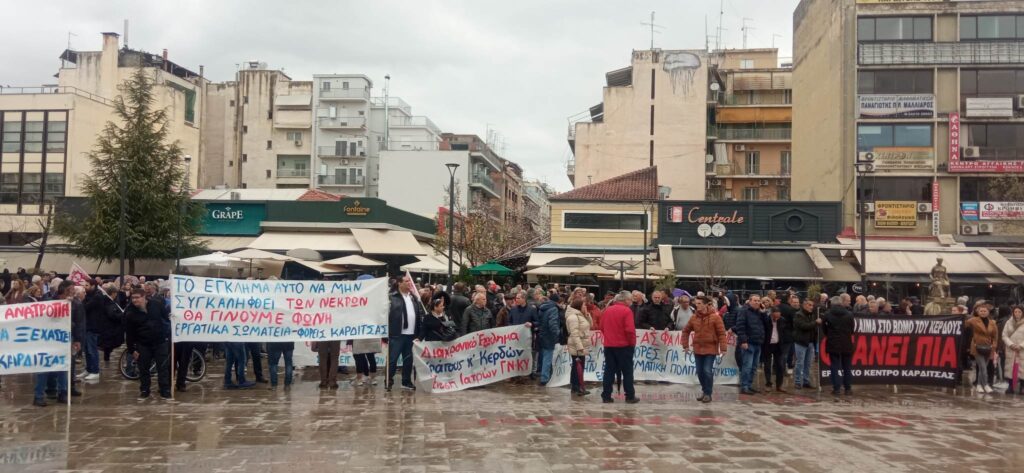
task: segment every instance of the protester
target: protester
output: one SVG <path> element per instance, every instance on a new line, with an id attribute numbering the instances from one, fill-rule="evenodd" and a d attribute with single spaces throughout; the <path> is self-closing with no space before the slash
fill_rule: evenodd
<path id="1" fill-rule="evenodd" d="M 262 351 L 260 342 L 245 342 L 245 350 L 251 360 L 253 368 L 252 374 L 253 373 L 256 383 L 266 384 L 268 382 L 263 373 L 262 364 Z M 192 347 L 188 347 L 190 351 Z"/>
<path id="2" fill-rule="evenodd" d="M 526 291 L 520 291 L 515 294 L 511 307 L 508 307 L 508 320 L 507 325 L 525 325 L 528 327 L 532 327 L 537 317 L 537 312 L 535 308 L 528 305 Z"/>
<path id="3" fill-rule="evenodd" d="M 111 353 L 117 348 L 124 344 L 124 307 L 119 304 L 116 299 L 119 293 L 117 285 L 110 283 L 102 285 L 102 290 L 105 296 L 100 298 L 103 304 L 103 318 L 101 326 L 101 333 L 98 345 L 103 351 L 103 360 L 109 363 Z"/>
<path id="4" fill-rule="evenodd" d="M 558 304 L 561 298 L 557 293 L 553 293 L 539 303 L 537 316 L 540 377 L 540 385 L 545 386 L 550 379 L 555 345 L 558 343 L 561 333 L 561 319 Z"/>
<path id="5" fill-rule="evenodd" d="M 659 330 L 665 330 L 672 326 L 672 306 L 665 296 L 664 291 L 656 290 L 651 293 L 651 301 L 643 306 L 639 312 L 639 321 L 638 328 L 642 329 Z"/>
<path id="6" fill-rule="evenodd" d="M 792 331 L 790 327 L 790 322 L 783 317 L 780 308 L 774 306 L 771 310 L 769 319 L 765 323 L 765 337 L 763 353 L 765 384 L 766 391 L 773 387 L 772 378 L 773 370 L 775 380 L 774 387 L 777 392 L 784 392 L 783 382 L 786 371 L 786 361 L 792 342 Z"/>
<path id="7" fill-rule="evenodd" d="M 998 336 L 998 330 L 996 322 L 990 319 L 990 308 L 984 303 L 975 305 L 974 316 L 966 322 L 964 328 L 972 333 L 969 352 L 973 358 L 975 366 L 975 380 L 974 384 L 975 392 L 988 394 L 993 392 L 989 377 L 988 366 L 989 360 L 993 360 L 996 355 Z"/>
<path id="8" fill-rule="evenodd" d="M 627 403 L 636 403 L 640 401 L 636 396 L 633 380 L 633 356 L 636 343 L 636 334 L 633 313 L 628 304 L 633 299 L 629 292 L 623 291 L 616 295 L 611 305 L 607 307 L 603 314 L 601 331 L 603 337 L 605 361 L 603 377 L 603 389 L 601 395 L 603 403 L 612 403 L 612 389 L 614 382 L 618 376 L 621 380 Z"/>
<path id="9" fill-rule="evenodd" d="M 453 292 L 448 307 L 449 318 L 455 325 L 458 328 L 462 326 L 462 317 L 466 309 L 471 305 L 471 301 L 466 297 L 465 292 L 466 288 L 464 283 L 458 282 L 453 285 Z"/>
<path id="10" fill-rule="evenodd" d="M 158 385 L 160 396 L 166 399 L 171 397 L 170 366 L 169 358 L 170 322 L 165 313 L 161 302 L 146 299 L 144 290 L 134 290 L 131 297 L 131 305 L 126 312 L 126 329 L 127 349 L 136 362 L 140 383 L 140 400 L 150 397 L 151 377 L 150 366 L 156 365 Z"/>
<path id="11" fill-rule="evenodd" d="M 493 327 L 492 313 L 487 304 L 487 298 L 485 293 L 478 292 L 473 294 L 472 303 L 465 311 L 462 317 L 463 324 L 461 328 L 461 334 L 463 335 L 488 329 Z"/>
<path id="12" fill-rule="evenodd" d="M 319 389 L 338 389 L 337 379 L 341 340 L 330 340 L 328 341 L 321 341 L 314 343 L 312 348 L 316 351 L 318 355 Z M 244 363 L 244 352 L 243 354 L 243 365 Z"/>
<path id="13" fill-rule="evenodd" d="M 48 406 L 45 397 L 48 390 L 53 390 L 53 394 L 59 403 L 67 403 L 69 391 L 72 396 L 81 396 L 81 392 L 72 386 L 68 386 L 68 374 L 65 370 L 51 372 L 37 373 L 35 377 L 35 383 L 33 405 L 41 407 Z M 72 306 L 71 313 L 71 356 L 81 349 L 82 341 L 85 336 L 85 320 L 84 307 L 80 306 L 78 310 L 75 309 L 75 301 L 71 301 Z M 74 286 L 70 283 L 59 289 L 66 300 L 74 299 Z M 70 363 L 71 377 L 74 377 L 75 364 L 73 359 Z M 12 285 L 18 281 L 12 281 Z"/>
<path id="14" fill-rule="evenodd" d="M 711 300 L 705 296 L 695 299 L 695 315 L 689 318 L 686 325 L 682 330 L 682 338 L 683 350 L 691 350 L 690 338 L 691 332 L 693 336 L 692 349 L 694 353 L 695 367 L 702 391 L 702 395 L 697 400 L 708 404 L 712 399 L 714 379 L 714 365 L 717 357 L 726 353 L 727 349 L 727 337 L 722 318 L 717 315 L 711 305 Z"/>
<path id="15" fill-rule="evenodd" d="M 592 330 L 600 330 L 600 321 L 602 314 L 602 309 L 595 301 L 595 294 L 591 293 L 587 293 L 587 303 L 586 305 L 588 314 L 592 320 Z"/>
<path id="16" fill-rule="evenodd" d="M 377 385 L 376 376 L 377 371 L 376 354 L 382 352 L 381 340 L 376 338 L 369 339 L 359 339 L 351 341 L 352 352 L 356 367 L 356 378 L 351 381 L 352 386 Z"/>
<path id="17" fill-rule="evenodd" d="M 398 291 L 390 295 L 389 326 L 389 360 L 387 377 L 384 388 L 388 391 L 392 391 L 398 360 L 402 359 L 402 389 L 413 390 L 417 389 L 412 381 L 412 369 L 413 361 L 412 354 L 413 342 L 419 332 L 425 316 L 425 310 L 416 298 L 414 285 L 410 277 L 404 276 L 398 286 Z"/>
<path id="18" fill-rule="evenodd" d="M 284 365 L 284 387 L 287 388 L 291 386 L 293 381 L 293 358 L 295 342 L 267 342 L 268 366 L 270 381 L 270 389 L 278 387 L 278 364 L 283 357 Z"/>
<path id="19" fill-rule="evenodd" d="M 676 304 L 672 311 L 671 316 L 672 323 L 671 324 L 672 329 L 677 330 L 682 330 L 687 325 L 690 318 L 694 315 L 695 311 L 694 307 L 692 307 L 690 297 L 686 295 L 681 295 L 676 300 Z"/>
<path id="20" fill-rule="evenodd" d="M 569 354 L 571 358 L 571 366 L 570 381 L 571 393 L 581 396 L 589 394 L 585 387 L 584 378 L 584 368 L 586 357 L 591 349 L 590 331 L 592 327 L 592 319 L 586 306 L 585 298 L 575 298 L 566 312 L 566 325 L 569 333 L 567 338 Z"/>
<path id="21" fill-rule="evenodd" d="M 25 296 L 26 295 L 23 281 L 19 279 L 16 279 L 11 282 L 10 289 L 6 292 L 5 299 L 7 304 L 16 304 L 24 302 Z"/>
<path id="22" fill-rule="evenodd" d="M 823 319 L 818 319 L 817 323 L 822 324 L 826 336 L 825 348 L 830 360 L 830 377 L 833 388 L 832 395 L 840 395 L 840 384 L 844 389 L 844 393 L 848 395 L 852 394 L 852 376 L 851 367 L 854 348 L 853 342 L 854 318 L 849 308 L 850 304 L 850 295 L 841 293 L 837 303 L 830 308 Z M 839 376 L 842 370 L 842 377 Z"/>
<path id="23" fill-rule="evenodd" d="M 763 342 L 765 338 L 765 317 L 761 310 L 761 297 L 757 294 L 751 294 L 746 305 L 737 314 L 736 323 L 733 329 L 737 338 L 737 343 L 742 353 L 742 360 L 740 376 L 741 394 L 755 394 L 760 392 L 753 388 L 754 376 L 758 366 Z"/>
<path id="24" fill-rule="evenodd" d="M 795 350 L 794 385 L 795 389 L 812 388 L 810 372 L 811 363 L 815 356 L 815 344 L 817 340 L 817 334 L 818 326 L 816 321 L 817 317 L 814 301 L 807 298 L 803 303 L 801 308 L 794 316 L 794 324 L 793 339 Z"/>
<path id="25" fill-rule="evenodd" d="M 425 341 L 437 341 L 448 342 L 453 340 L 458 337 L 458 330 L 454 323 L 445 311 L 445 299 L 437 297 L 431 301 L 431 308 L 430 315 L 424 317 L 421 332 L 421 338 Z"/>
<path id="26" fill-rule="evenodd" d="M 635 290 L 631 294 L 631 298 L 632 302 L 629 307 L 634 317 L 634 322 L 636 326 L 639 326 L 639 315 L 641 310 L 646 302 L 646 297 L 643 292 Z"/>
<path id="27" fill-rule="evenodd" d="M 1010 316 L 1003 328 L 1002 340 L 1005 353 L 1003 367 L 1003 374 L 1008 384 L 1006 394 L 1024 394 L 1024 382 L 1019 378 L 1024 377 L 1024 340 L 1024 307 L 1017 305 L 1012 307 Z M 1013 369 L 1016 364 L 1017 370 Z M 1016 378 L 1014 373 L 1016 370 Z"/>

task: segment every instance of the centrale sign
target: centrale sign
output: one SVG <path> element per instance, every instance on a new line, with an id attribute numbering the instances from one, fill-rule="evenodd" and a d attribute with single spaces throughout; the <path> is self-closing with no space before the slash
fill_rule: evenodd
<path id="1" fill-rule="evenodd" d="M 735 210 L 730 214 L 723 215 L 717 212 L 711 215 L 700 215 L 700 207 L 692 207 L 687 214 L 687 222 L 692 223 L 701 224 L 705 223 L 712 224 L 716 223 L 729 224 L 744 224 L 745 218 L 739 215 L 739 211 Z"/>
<path id="2" fill-rule="evenodd" d="M 346 215 L 351 216 L 365 216 L 370 213 L 371 209 L 368 207 L 361 206 L 361 202 L 357 200 L 352 203 L 352 206 L 345 206 L 344 209 Z"/>
<path id="3" fill-rule="evenodd" d="M 240 209 L 233 210 L 230 206 L 223 209 L 211 209 L 210 216 L 215 220 L 244 220 L 244 211 Z"/>

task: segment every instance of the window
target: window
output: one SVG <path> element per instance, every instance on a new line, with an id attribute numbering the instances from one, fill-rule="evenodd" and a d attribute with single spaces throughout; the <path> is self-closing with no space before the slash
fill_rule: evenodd
<path id="1" fill-rule="evenodd" d="M 272 140 L 267 140 L 266 145 L 266 149 L 268 150 L 272 149 Z"/>
<path id="2" fill-rule="evenodd" d="M 792 170 L 791 166 L 792 150 L 783 150 L 780 154 L 780 174 L 786 176 L 790 175 Z"/>
<path id="3" fill-rule="evenodd" d="M 39 173 L 25 173 L 21 176 L 23 180 L 22 185 L 21 203 L 39 203 L 42 190 L 42 185 Z"/>
<path id="4" fill-rule="evenodd" d="M 243 96 L 243 104 L 248 104 L 248 96 Z"/>
<path id="5" fill-rule="evenodd" d="M 267 118 L 269 119 L 273 119 L 273 110 L 271 109 L 270 108 L 267 112 Z"/>
<path id="6" fill-rule="evenodd" d="M 29 121 L 25 123 L 25 134 L 24 151 L 30 153 L 38 153 L 42 152 L 44 128 L 44 122 L 40 121 Z"/>
<path id="7" fill-rule="evenodd" d="M 44 198 L 44 202 L 53 202 L 55 198 L 64 196 L 64 174 L 60 173 L 45 173 Z"/>
<path id="8" fill-rule="evenodd" d="M 987 178 L 974 178 L 964 177 L 960 179 L 960 200 L 967 202 L 992 201 L 1002 200 L 991 190 L 993 179 Z"/>
<path id="9" fill-rule="evenodd" d="M 235 105 L 235 101 L 236 100 L 232 99 L 230 100 L 229 101 L 229 107 L 234 107 Z"/>
<path id="10" fill-rule="evenodd" d="M 324 91 L 330 91 L 331 89 L 331 84 L 329 81 L 325 81 L 321 83 L 321 90 Z"/>
<path id="11" fill-rule="evenodd" d="M 985 16 L 960 16 L 960 40 L 996 40 L 1020 38 L 1024 38 L 1024 15 L 989 15 Z"/>
<path id="12" fill-rule="evenodd" d="M 745 156 L 745 168 L 747 174 L 752 175 L 760 174 L 760 161 L 759 157 L 760 153 L 759 151 L 748 151 Z"/>
<path id="13" fill-rule="evenodd" d="M 932 39 L 932 17 L 871 17 L 858 19 L 858 41 L 926 41 Z"/>
<path id="14" fill-rule="evenodd" d="M 17 204 L 19 191 L 19 175 L 16 173 L 4 173 L 0 175 L 0 203 L 9 204 Z"/>
<path id="15" fill-rule="evenodd" d="M 643 231 L 647 224 L 647 220 L 645 215 L 641 213 L 598 213 L 576 212 L 566 211 L 563 215 L 563 229 L 570 230 L 600 230 L 623 231 Z"/>
<path id="16" fill-rule="evenodd" d="M 266 172 L 266 178 L 269 179 L 270 179 L 272 175 L 272 171 L 269 169 L 267 169 Z"/>
<path id="17" fill-rule="evenodd" d="M 777 186 L 777 200 L 786 201 L 790 200 L 790 188 L 787 186 Z"/>
<path id="18" fill-rule="evenodd" d="M 933 85 L 933 72 L 929 70 L 887 70 L 883 71 L 858 71 L 858 94 L 932 94 L 934 90 Z"/>
<path id="19" fill-rule="evenodd" d="M 242 154 L 242 157 L 241 162 L 245 163 L 246 161 L 247 163 L 247 154 Z"/>
<path id="20" fill-rule="evenodd" d="M 231 160 L 229 160 L 228 163 L 228 167 L 232 167 L 234 166 L 234 162 Z"/>
<path id="21" fill-rule="evenodd" d="M 243 134 L 246 134 L 248 130 L 248 129 L 247 125 L 243 125 L 242 130 Z"/>
<path id="22" fill-rule="evenodd" d="M 47 123 L 47 141 L 46 148 L 48 152 L 61 152 L 65 151 L 65 147 L 66 129 L 67 123 L 62 121 L 52 121 Z"/>
<path id="23" fill-rule="evenodd" d="M 923 124 L 916 124 L 912 125 L 858 125 L 858 151 L 869 151 L 881 147 L 932 147 L 932 126 Z"/>
<path id="24" fill-rule="evenodd" d="M 346 90 L 349 89 L 349 82 L 342 82 L 342 89 Z"/>
<path id="25" fill-rule="evenodd" d="M 1024 70 L 1000 70 L 987 69 L 983 70 L 961 70 L 961 97 L 1009 96 L 1024 94 Z"/>
<path id="26" fill-rule="evenodd" d="M 3 133 L 2 152 L 21 152 L 21 131 L 22 123 L 19 121 L 7 121 L 3 123 Z"/>
<path id="27" fill-rule="evenodd" d="M 290 141 L 301 141 L 302 139 L 302 133 L 300 132 L 287 132 L 287 140 Z"/>
<path id="28" fill-rule="evenodd" d="M 863 179 L 863 185 L 858 191 L 859 198 L 869 202 L 883 200 L 931 202 L 932 179 L 928 177 L 917 178 L 901 177 L 873 177 Z"/>
<path id="29" fill-rule="evenodd" d="M 745 187 L 743 194 L 743 200 L 754 201 L 759 200 L 759 195 L 760 187 Z"/>
<path id="30" fill-rule="evenodd" d="M 754 68 L 754 60 L 750 59 L 741 59 L 740 64 L 740 68 L 743 69 L 750 69 Z"/>
<path id="31" fill-rule="evenodd" d="M 1007 123 L 997 124 L 967 124 L 967 142 L 964 146 L 980 147 L 980 158 L 985 159 L 998 159 L 1013 160 L 1024 159 L 1024 125 Z"/>

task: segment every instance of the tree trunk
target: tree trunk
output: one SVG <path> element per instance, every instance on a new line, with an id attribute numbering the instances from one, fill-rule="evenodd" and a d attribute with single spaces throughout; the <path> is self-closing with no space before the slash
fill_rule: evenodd
<path id="1" fill-rule="evenodd" d="M 128 258 L 128 269 L 127 274 L 132 275 L 137 275 L 135 274 L 136 270 L 136 262 L 135 258 Z"/>
<path id="2" fill-rule="evenodd" d="M 44 258 L 49 234 L 52 226 L 53 214 L 53 205 L 51 204 L 48 208 L 45 220 L 39 220 L 43 231 L 38 253 L 37 254 L 37 258 L 32 272 L 34 274 L 39 272 Z"/>

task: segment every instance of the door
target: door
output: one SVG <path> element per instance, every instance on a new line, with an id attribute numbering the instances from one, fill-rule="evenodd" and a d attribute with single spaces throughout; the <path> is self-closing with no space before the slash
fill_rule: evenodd
<path id="1" fill-rule="evenodd" d="M 345 141 L 336 141 L 335 146 L 335 156 L 346 156 L 347 145 Z"/>

